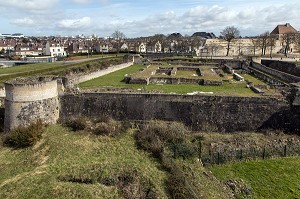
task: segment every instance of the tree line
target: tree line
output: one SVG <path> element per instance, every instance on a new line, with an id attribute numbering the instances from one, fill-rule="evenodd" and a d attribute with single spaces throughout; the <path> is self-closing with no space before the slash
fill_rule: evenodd
<path id="1" fill-rule="evenodd" d="M 189 52 L 194 51 L 195 48 L 199 48 L 201 46 L 206 48 L 207 52 L 209 51 L 212 56 L 222 47 L 217 44 L 212 44 L 206 45 L 206 38 L 197 37 L 189 36 L 183 36 L 179 33 L 175 34 L 175 33 L 168 36 L 161 34 L 157 34 L 153 36 L 142 38 L 147 46 L 154 46 L 153 44 L 158 41 L 160 41 L 163 49 L 167 46 L 171 51 L 182 52 Z M 288 33 L 280 35 L 280 36 L 272 34 L 268 31 L 267 31 L 257 36 L 250 38 L 252 43 L 253 51 L 254 56 L 259 54 L 263 56 L 267 54 L 267 49 L 269 49 L 270 56 L 272 56 L 274 50 L 277 42 L 279 40 L 282 47 L 282 51 L 280 52 L 286 56 L 292 51 L 294 52 L 296 50 L 300 51 L 300 33 Z M 241 38 L 239 29 L 233 26 L 228 26 L 223 29 L 220 33 L 219 39 L 222 39 L 227 42 L 226 51 L 226 56 L 229 56 L 229 52 L 233 41 L 239 38 Z M 122 41 L 123 43 L 126 39 L 125 34 L 117 30 L 112 34 L 112 38 L 114 38 L 117 43 L 117 49 L 119 53 Z M 237 46 L 240 55 L 241 54 L 243 43 L 239 42 Z M 294 45 L 296 49 L 291 49 L 292 45 Z"/>

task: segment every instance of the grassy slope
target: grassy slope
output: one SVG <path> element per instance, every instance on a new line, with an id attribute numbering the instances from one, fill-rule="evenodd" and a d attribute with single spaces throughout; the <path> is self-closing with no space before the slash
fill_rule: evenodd
<path id="1" fill-rule="evenodd" d="M 0 84 L 9 79 L 18 77 L 22 76 L 45 75 L 58 74 L 64 71 L 65 70 L 75 67 L 81 66 L 86 64 L 89 63 L 97 62 L 97 60 L 92 60 L 88 61 L 84 61 L 79 63 L 68 63 L 60 62 L 44 63 L 30 64 L 12 67 L 6 68 L 0 68 Z M 105 57 L 103 58 L 99 58 L 99 60 L 103 60 L 112 59 L 109 57 Z M 111 57 L 114 58 L 116 57 Z"/>
<path id="2" fill-rule="evenodd" d="M 0 145 L 0 198 L 89 198 L 122 198 L 121 191 L 115 186 L 107 186 L 98 182 L 90 184 L 62 181 L 59 178 L 63 176 L 96 177 L 100 175 L 109 178 L 127 169 L 135 169 L 148 181 L 153 185 L 158 198 L 167 198 L 165 182 L 167 178 L 167 173 L 161 167 L 160 163 L 145 152 L 137 149 L 135 143 L 132 130 L 119 136 L 114 138 L 102 136 L 97 137 L 86 132 L 72 132 L 60 126 L 56 125 L 48 128 L 41 141 L 31 148 L 14 150 Z M 187 161 L 177 160 L 185 172 L 186 176 L 193 180 L 188 183 L 198 184 L 197 187 L 201 189 L 197 191 L 204 198 L 227 198 L 231 195 L 230 190 L 211 175 L 205 168 L 200 165 L 198 161 L 192 160 Z"/>
<path id="3" fill-rule="evenodd" d="M 14 150 L 0 145 L 0 198 L 121 198 L 121 191 L 116 186 L 108 186 L 98 183 L 87 184 L 62 181 L 57 178 L 68 175 L 85 177 L 101 175 L 109 177 L 128 168 L 133 168 L 154 185 L 155 191 L 160 198 L 167 198 L 164 183 L 167 177 L 167 173 L 161 169 L 160 164 L 146 153 L 136 149 L 133 137 L 133 131 L 130 130 L 126 133 L 114 138 L 102 136 L 97 137 L 86 132 L 72 132 L 60 126 L 56 125 L 48 128 L 41 141 L 31 148 Z M 254 198 L 300 198 L 300 157 L 290 157 L 288 158 L 277 159 L 262 161 L 253 161 L 209 167 L 218 180 L 205 168 L 202 167 L 197 160 L 175 160 L 181 165 L 185 175 L 192 179 L 189 183 L 196 184 L 200 190 L 196 191 L 204 198 L 229 198 L 231 194 L 228 188 L 223 185 L 219 180 L 238 179 L 243 179 L 252 189 Z"/>
<path id="4" fill-rule="evenodd" d="M 116 138 L 102 137 L 97 137 L 84 133 L 78 133 L 70 132 L 59 126 L 52 126 L 48 128 L 41 142 L 32 148 L 18 150 L 14 150 L 4 147 L 0 148 L 0 198 L 100 198 L 120 198 L 120 192 L 115 186 L 106 186 L 100 183 L 90 184 L 63 182 L 58 180 L 59 176 L 71 175 L 80 176 L 85 175 L 87 170 L 95 165 L 101 167 L 101 171 L 90 172 L 97 174 L 97 172 L 108 176 L 125 168 L 135 168 L 143 176 L 151 181 L 155 186 L 156 191 L 160 197 L 165 198 L 164 187 L 165 172 L 158 169 L 158 163 L 151 158 L 145 153 L 136 149 L 131 131 Z"/>
<path id="5" fill-rule="evenodd" d="M 300 157 L 291 157 L 287 158 L 275 159 L 262 161 L 251 161 L 225 165 L 215 166 L 211 168 L 214 175 L 218 178 L 223 180 L 236 179 L 243 179 L 246 183 L 252 187 L 253 194 L 253 198 L 270 198 L 274 199 L 291 198 L 300 198 L 300 170 L 299 166 L 300 162 Z"/>
<path id="6" fill-rule="evenodd" d="M 112 73 L 80 84 L 80 87 L 84 89 L 91 88 L 107 87 L 111 87 L 130 88 L 135 90 L 140 89 L 148 91 L 153 90 L 160 91 L 166 93 L 173 93 L 184 94 L 193 92 L 197 91 L 208 92 L 213 92 L 218 94 L 242 96 L 258 96 L 253 92 L 248 88 L 246 88 L 246 83 L 239 83 L 231 84 L 226 82 L 221 86 L 202 86 L 194 84 L 182 84 L 178 85 L 173 84 L 155 85 L 153 84 L 147 85 L 127 84 L 121 81 L 124 79 L 125 74 L 133 74 L 146 66 L 140 65 L 134 65 L 132 66 Z"/>

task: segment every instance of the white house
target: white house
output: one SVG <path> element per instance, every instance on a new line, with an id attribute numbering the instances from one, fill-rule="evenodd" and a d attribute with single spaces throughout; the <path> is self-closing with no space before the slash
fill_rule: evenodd
<path id="1" fill-rule="evenodd" d="M 64 45 L 59 43 L 53 42 L 47 42 L 44 49 L 44 54 L 46 55 L 50 55 L 52 57 L 62 57 L 67 55 L 65 51 L 64 50 Z"/>
<path id="2" fill-rule="evenodd" d="M 123 44 L 120 49 L 122 50 L 120 51 L 127 51 L 129 48 L 127 44 L 128 43 L 123 43 Z"/>
<path id="3" fill-rule="evenodd" d="M 103 41 L 101 42 L 97 42 L 94 47 L 94 50 L 98 53 L 107 53 L 111 51 L 113 47 L 111 43 L 107 41 Z"/>
<path id="4" fill-rule="evenodd" d="M 141 43 L 138 47 L 138 52 L 142 53 L 146 53 L 146 49 L 147 51 L 146 46 L 144 43 Z"/>
<path id="5" fill-rule="evenodd" d="M 160 42 L 158 41 L 157 41 L 154 48 L 154 52 L 156 52 L 157 53 L 162 51 L 162 46 Z"/>

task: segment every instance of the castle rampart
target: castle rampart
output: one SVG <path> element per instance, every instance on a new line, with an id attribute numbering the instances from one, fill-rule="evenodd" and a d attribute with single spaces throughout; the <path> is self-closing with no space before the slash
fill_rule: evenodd
<path id="1" fill-rule="evenodd" d="M 58 85 L 57 80 L 50 78 L 28 78 L 26 79 L 17 79 L 9 81 L 5 83 L 5 90 L 6 94 L 5 105 L 5 114 L 4 129 L 9 130 L 13 129 L 21 125 L 25 126 L 40 119 L 47 123 L 51 124 L 56 123 L 59 117 Z"/>
<path id="2" fill-rule="evenodd" d="M 60 116 L 62 120 L 72 117 L 101 117 L 105 116 L 114 118 L 120 120 L 166 120 L 183 122 L 195 130 L 211 130 L 224 132 L 235 131 L 244 131 L 255 130 L 263 126 L 265 122 L 275 113 L 282 109 L 288 109 L 288 103 L 284 101 L 273 98 L 253 97 L 208 96 L 202 95 L 196 95 L 192 96 L 186 95 L 156 94 L 130 94 L 108 93 L 82 93 L 77 95 L 67 95 L 61 96 L 60 101 L 61 105 Z"/>

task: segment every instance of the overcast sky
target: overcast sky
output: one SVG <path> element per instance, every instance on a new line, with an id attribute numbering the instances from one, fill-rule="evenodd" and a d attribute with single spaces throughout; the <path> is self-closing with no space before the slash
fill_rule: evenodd
<path id="1" fill-rule="evenodd" d="M 197 31 L 212 32 L 219 36 L 221 30 L 228 26 L 236 26 L 240 31 L 242 36 L 254 36 L 262 33 L 266 31 L 272 31 L 279 24 L 289 23 L 298 30 L 300 29 L 300 0 L 294 0 L 285 1 L 279 0 L 265 0 L 263 1 L 255 0 L 174 0 L 0 0 L 0 33 L 22 33 L 28 36 L 58 35 L 67 36 L 82 34 L 87 35 L 95 34 L 102 37 L 109 36 L 116 30 L 122 31 L 127 37 L 150 36 L 158 33 L 169 34 L 175 32 L 179 32 L 184 35 L 190 35 Z"/>

